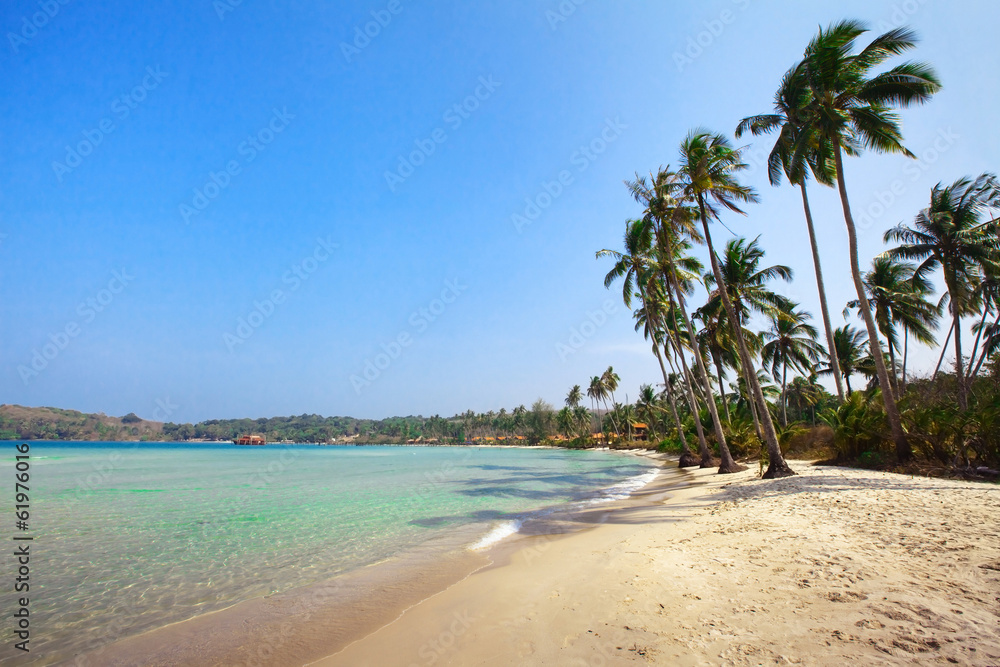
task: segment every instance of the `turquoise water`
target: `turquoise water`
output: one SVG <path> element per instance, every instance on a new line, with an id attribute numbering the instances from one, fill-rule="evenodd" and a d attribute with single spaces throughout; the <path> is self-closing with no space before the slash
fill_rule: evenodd
<path id="1" fill-rule="evenodd" d="M 73 653 L 244 600 L 324 580 L 450 534 L 465 536 L 468 548 L 479 548 L 516 530 L 523 518 L 541 509 L 620 498 L 649 479 L 652 468 L 644 459 L 607 453 L 541 449 L 272 446 L 44 442 L 31 444 L 31 578 L 32 658 Z M 0 465 L 4 504 L 13 511 L 14 446 L 10 442 Z M 13 629 L 4 623 L 4 658 L 10 658 Z M 14 595 L 6 585 L 0 599 L 4 609 L 13 609 Z"/>

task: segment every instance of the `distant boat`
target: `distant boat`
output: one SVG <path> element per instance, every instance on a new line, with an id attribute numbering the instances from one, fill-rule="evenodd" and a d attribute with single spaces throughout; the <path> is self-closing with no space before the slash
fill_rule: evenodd
<path id="1" fill-rule="evenodd" d="M 233 443 L 237 445 L 265 445 L 266 441 L 263 436 L 253 435 L 244 435 L 233 440 Z"/>

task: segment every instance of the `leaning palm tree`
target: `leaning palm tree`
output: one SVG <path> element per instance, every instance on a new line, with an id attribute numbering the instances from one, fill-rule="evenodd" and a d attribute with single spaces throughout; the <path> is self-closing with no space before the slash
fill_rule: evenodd
<path id="1" fill-rule="evenodd" d="M 885 242 L 899 242 L 903 245 L 887 252 L 889 256 L 921 261 L 915 272 L 922 277 L 941 268 L 953 319 L 959 408 L 967 410 L 967 390 L 963 365 L 961 335 L 961 317 L 976 311 L 979 304 L 977 288 L 985 275 L 1000 272 L 1000 251 L 992 221 L 982 221 L 982 215 L 991 204 L 996 205 L 1000 186 L 994 175 L 985 173 L 975 179 L 963 178 L 946 187 L 940 184 L 932 188 L 930 206 L 919 213 L 912 226 L 900 225 L 885 233 Z"/>
<path id="2" fill-rule="evenodd" d="M 907 339 L 911 333 L 918 342 L 931 345 L 936 343 L 933 331 L 937 326 L 940 310 L 938 306 L 928 301 L 925 296 L 931 292 L 931 286 L 926 277 L 916 273 L 914 265 L 900 261 L 889 255 L 884 254 L 873 259 L 872 269 L 864 274 L 865 290 L 880 332 L 886 338 L 891 369 L 890 380 L 896 401 L 902 396 L 897 381 L 899 375 L 895 353 L 900 350 L 899 330 L 901 327 Z M 856 300 L 848 302 L 846 312 L 860 307 L 860 303 Z"/>
<path id="3" fill-rule="evenodd" d="M 734 149 L 725 137 L 694 129 L 681 145 L 681 175 L 685 182 L 685 192 L 696 202 L 706 244 L 717 284 L 723 286 L 725 282 L 711 238 L 709 224 L 710 218 L 718 218 L 719 206 L 738 213 L 743 213 L 739 205 L 745 202 L 754 202 L 758 199 L 753 189 L 740 184 L 734 175 L 747 167 L 741 158 L 742 151 Z M 782 477 L 794 474 L 783 458 L 772 420 L 744 339 L 737 314 L 725 288 L 718 291 L 736 338 L 742 366 L 749 381 L 750 390 L 757 406 L 769 454 L 769 466 L 764 478 Z M 727 465 L 728 449 L 720 442 L 720 454 L 723 449 L 723 465 Z M 732 462 L 733 470 L 738 467 Z"/>
<path id="4" fill-rule="evenodd" d="M 631 309 L 633 294 L 639 296 L 642 306 L 637 317 L 637 331 L 641 324 L 645 324 L 646 337 L 653 339 L 652 349 L 663 374 L 664 386 L 670 402 L 682 448 L 680 467 L 692 466 L 693 455 L 687 445 L 683 428 L 660 350 L 661 338 L 658 334 L 662 328 L 658 323 L 659 310 L 653 306 L 658 292 L 656 280 L 655 259 L 650 255 L 652 242 L 650 225 L 644 220 L 631 220 L 626 222 L 626 229 L 624 239 L 625 253 L 606 249 L 597 252 L 597 258 L 608 256 L 615 260 L 615 264 L 605 277 L 604 285 L 607 289 L 619 278 L 623 279 L 623 303 Z"/>
<path id="5" fill-rule="evenodd" d="M 780 186 L 784 174 L 790 183 L 800 189 L 811 248 L 822 315 L 835 383 L 840 401 L 844 399 L 843 382 L 836 359 L 836 354 L 817 239 L 806 186 L 810 170 L 820 183 L 831 186 L 836 177 L 834 166 L 829 158 L 832 154 L 829 142 L 821 142 L 818 136 L 813 136 L 808 143 L 813 147 L 810 151 L 795 154 L 794 148 L 802 132 L 803 118 L 811 98 L 803 63 L 798 63 L 784 74 L 774 100 L 774 113 L 744 118 L 737 127 L 735 135 L 738 140 L 747 130 L 757 137 L 778 130 L 778 138 L 768 158 L 768 173 L 771 186 Z"/>
<path id="6" fill-rule="evenodd" d="M 909 62 L 900 64 L 885 72 L 871 76 L 872 70 L 888 59 L 913 48 L 916 42 L 915 34 L 907 28 L 893 29 L 877 37 L 857 54 L 852 54 L 855 42 L 868 29 L 858 21 L 841 21 L 820 32 L 806 48 L 803 68 L 812 98 L 802 115 L 803 120 L 793 150 L 792 164 L 799 164 L 813 151 L 817 141 L 831 146 L 841 201 L 848 233 L 852 276 L 866 327 L 898 460 L 907 460 L 912 457 L 912 449 L 903 430 L 898 408 L 892 394 L 887 371 L 883 363 L 877 327 L 865 294 L 859 261 L 857 232 L 848 198 L 844 173 L 843 155 L 864 147 L 881 152 L 901 153 L 913 157 L 903 146 L 899 118 L 891 109 L 924 103 L 941 87 L 936 75 L 930 66 Z"/>
<path id="7" fill-rule="evenodd" d="M 637 175 L 636 180 L 626 183 L 636 201 L 645 206 L 644 216 L 653 224 L 656 238 L 656 252 L 671 314 L 671 322 L 665 322 L 674 332 L 687 331 L 690 348 L 693 352 L 698 349 L 695 333 L 687 311 L 686 300 L 697 274 L 693 267 L 697 262 L 685 254 L 690 245 L 688 240 L 701 241 L 695 222 L 696 213 L 684 191 L 684 185 L 680 175 L 667 168 L 661 168 L 655 177 L 651 175 L 649 181 Z M 716 441 L 725 447 L 725 435 L 712 394 L 709 376 L 702 357 L 695 353 L 695 373 L 688 372 L 679 336 L 674 335 L 675 350 L 685 373 L 692 413 L 698 415 L 695 389 L 700 387 L 709 411 Z M 705 440 L 700 420 L 695 418 L 696 431 L 698 435 L 703 467 L 712 467 L 712 457 Z M 720 472 L 729 472 L 737 469 L 734 463 L 724 471 L 720 467 Z"/>
<path id="8" fill-rule="evenodd" d="M 813 367 L 826 353 L 817 341 L 818 331 L 808 321 L 812 318 L 808 313 L 796 310 L 797 304 L 789 304 L 789 309 L 773 314 L 771 329 L 764 332 L 763 336 L 766 342 L 762 351 L 762 360 L 765 367 L 770 365 L 772 377 L 778 378 L 780 370 L 782 411 L 782 425 L 787 427 L 787 375 L 789 366 L 801 372 L 811 371 Z"/>

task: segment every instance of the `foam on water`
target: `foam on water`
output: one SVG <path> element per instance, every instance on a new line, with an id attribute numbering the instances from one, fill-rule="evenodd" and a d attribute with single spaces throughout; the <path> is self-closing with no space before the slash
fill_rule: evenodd
<path id="1" fill-rule="evenodd" d="M 469 548 L 473 550 L 481 550 L 493 545 L 507 537 L 518 532 L 523 524 L 523 520 L 517 519 L 503 522 L 497 525 L 484 536 L 480 540 Z"/>
<path id="2" fill-rule="evenodd" d="M 47 580 L 37 608 L 38 650 L 56 662 L 70 658 L 74 653 L 253 598 L 327 580 L 426 544 L 447 543 L 451 549 L 482 549 L 518 532 L 525 520 L 579 507 L 580 502 L 605 502 L 625 497 L 648 480 L 650 461 L 604 452 L 530 449 L 272 446 L 253 448 L 209 444 L 61 443 L 31 443 L 32 466 L 39 466 L 32 478 L 32 529 L 46 538 L 46 548 L 32 558 Z M 13 608 L 13 591 L 0 592 L 0 608 Z M 13 640 L 12 627 L 0 628 L 0 643 Z"/>

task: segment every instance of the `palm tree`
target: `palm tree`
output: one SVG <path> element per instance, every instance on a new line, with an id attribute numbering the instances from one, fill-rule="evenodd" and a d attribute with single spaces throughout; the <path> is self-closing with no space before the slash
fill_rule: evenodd
<path id="1" fill-rule="evenodd" d="M 597 415 L 597 403 L 605 399 L 606 397 L 606 392 L 602 381 L 599 376 L 593 376 L 589 384 L 587 392 L 588 397 L 590 397 L 594 406 L 594 414 L 597 419 L 598 428 L 601 424 L 601 420 Z"/>
<path id="2" fill-rule="evenodd" d="M 611 399 L 611 404 L 614 406 L 616 402 L 614 395 L 615 390 L 619 387 L 620 378 L 618 374 L 614 372 L 613 368 L 609 366 L 606 371 L 602 374 L 601 379 L 607 392 Z M 621 434 L 616 413 L 611 412 L 612 424 L 615 429 L 617 435 L 621 438 Z"/>
<path id="3" fill-rule="evenodd" d="M 658 419 L 657 412 L 661 412 L 664 410 L 656 403 L 658 402 L 656 393 L 653 387 L 647 384 L 640 385 L 640 393 L 636 405 L 636 409 L 637 415 L 646 421 L 648 428 L 648 436 L 651 440 L 655 440 L 655 426 Z"/>
<path id="4" fill-rule="evenodd" d="M 688 204 L 679 175 L 668 168 L 661 168 L 655 177 L 651 176 L 649 181 L 637 175 L 636 180 L 626 183 L 637 202 L 645 206 L 644 216 L 653 224 L 656 237 L 656 250 L 665 291 L 670 310 L 670 322 L 663 322 L 666 329 L 674 333 L 673 344 L 685 375 L 688 395 L 699 441 L 702 467 L 711 467 L 712 459 L 698 415 L 695 376 L 689 371 L 678 333 L 683 329 L 687 334 L 691 351 L 697 350 L 697 340 L 687 312 L 685 295 L 690 293 L 698 262 L 685 254 L 690 245 L 686 239 L 700 241 L 692 207 Z M 725 443 L 725 436 L 715 403 L 711 398 L 711 384 L 702 356 L 695 354 L 697 380 L 705 396 L 716 439 L 720 443 Z"/>
<path id="5" fill-rule="evenodd" d="M 636 311 L 635 315 L 636 323 L 635 330 L 643 329 L 643 334 L 646 339 L 652 339 L 652 350 L 657 360 L 664 378 L 664 392 L 670 405 L 682 451 L 679 462 L 679 467 L 691 467 L 699 465 L 699 460 L 691 451 L 687 443 L 683 424 L 678 411 L 674 391 L 674 384 L 667 373 L 664 363 L 664 355 L 661 351 L 661 347 L 671 355 L 672 345 L 667 333 L 661 329 L 655 329 L 652 325 L 653 321 L 662 319 L 657 310 L 661 301 L 654 293 L 653 298 L 647 299 L 647 306 Z M 668 356 L 672 368 L 675 366 Z M 700 436 L 704 442 L 703 431 Z"/>
<path id="6" fill-rule="evenodd" d="M 784 75 L 774 99 L 774 113 L 747 117 L 739 123 L 735 135 L 738 140 L 748 129 L 755 137 L 778 130 L 779 135 L 768 158 L 768 175 L 772 187 L 781 185 L 783 174 L 787 176 L 791 184 L 799 186 L 801 193 L 812 254 L 823 320 L 835 383 L 840 401 L 844 399 L 843 383 L 837 362 L 832 328 L 814 224 L 806 186 L 810 169 L 821 184 L 832 185 L 835 178 L 835 168 L 829 157 L 831 153 L 829 143 L 820 144 L 817 136 L 812 137 L 813 150 L 798 155 L 798 162 L 793 162 L 794 148 L 802 131 L 804 121 L 802 117 L 811 99 L 811 93 L 805 75 L 803 63 L 798 63 Z"/>
<path id="7" fill-rule="evenodd" d="M 936 75 L 928 65 L 907 62 L 870 77 L 873 69 L 888 59 L 915 47 L 915 34 L 907 28 L 893 29 L 877 37 L 856 55 L 851 55 L 856 39 L 868 30 L 861 22 L 843 21 L 820 31 L 807 47 L 804 60 L 804 69 L 811 95 L 793 150 L 792 164 L 801 164 L 803 156 L 813 151 L 817 141 L 831 146 L 836 169 L 837 182 L 848 233 L 852 276 L 866 327 L 898 459 L 907 460 L 912 457 L 912 450 L 903 430 L 897 405 L 892 395 L 887 371 L 883 363 L 877 328 L 866 297 L 859 263 L 857 233 L 847 193 L 843 162 L 844 152 L 859 151 L 862 146 L 881 152 L 894 152 L 913 157 L 903 146 L 899 118 L 891 109 L 924 103 L 941 87 Z"/>
<path id="8" fill-rule="evenodd" d="M 787 399 L 795 404 L 798 410 L 800 420 L 807 407 L 810 411 L 812 425 L 816 425 L 816 405 L 828 395 L 824 388 L 816 382 L 816 373 L 814 372 L 807 377 L 800 376 L 793 379 L 789 384 L 787 392 Z"/>
<path id="9" fill-rule="evenodd" d="M 967 390 L 963 365 L 961 337 L 961 317 L 975 311 L 978 306 L 977 288 L 986 273 L 995 274 L 1000 268 L 997 239 L 991 220 L 983 224 L 980 218 L 991 202 L 996 204 L 1000 185 L 994 175 L 985 173 L 975 179 L 963 178 L 946 187 L 939 184 L 932 188 L 930 206 L 919 213 L 912 226 L 900 225 L 885 233 L 886 242 L 899 242 L 903 245 L 887 252 L 889 256 L 921 261 L 915 273 L 923 277 L 941 267 L 953 319 L 959 408 L 967 410 Z"/>
<path id="10" fill-rule="evenodd" d="M 848 325 L 835 329 L 834 334 L 834 345 L 837 350 L 837 361 L 845 381 L 848 397 L 853 393 L 850 380 L 853 375 L 861 372 L 861 367 L 866 356 L 865 349 L 868 343 L 867 334 Z M 819 371 L 820 374 L 830 374 L 832 370 L 828 367 Z"/>
<path id="11" fill-rule="evenodd" d="M 566 407 L 577 408 L 582 400 L 582 393 L 580 385 L 574 385 L 569 391 L 565 400 Z"/>
<path id="12" fill-rule="evenodd" d="M 900 349 L 898 326 L 902 327 L 907 341 L 911 333 L 918 342 L 932 345 L 936 342 L 933 332 L 939 318 L 939 308 L 925 299 L 932 289 L 928 279 L 916 273 L 914 265 L 899 261 L 890 255 L 883 254 L 873 260 L 872 269 L 864 275 L 865 290 L 880 332 L 886 338 L 892 372 L 890 378 L 896 400 L 902 395 L 896 383 L 898 375 L 896 359 L 896 351 Z M 855 300 L 848 303 L 846 311 L 860 307 L 859 301 Z"/>
<path id="13" fill-rule="evenodd" d="M 718 217 L 717 205 L 741 214 L 740 203 L 758 201 L 753 189 L 739 184 L 734 175 L 746 167 L 741 158 L 742 151 L 733 149 L 725 137 L 694 129 L 681 145 L 681 173 L 685 181 L 685 191 L 696 203 L 716 282 L 719 286 L 726 285 L 711 238 L 709 219 Z M 752 394 L 757 405 L 769 453 L 770 463 L 764 478 L 784 477 L 793 474 L 781 454 L 779 442 L 744 339 L 737 315 L 726 289 L 719 289 L 723 304 L 734 332 L 744 372 L 748 377 Z M 728 454 L 728 448 L 719 443 L 724 466 L 732 464 L 733 470 L 737 467 Z"/>
<path id="14" fill-rule="evenodd" d="M 796 310 L 796 304 L 789 304 L 790 309 L 773 314 L 771 329 L 762 334 L 766 342 L 762 351 L 762 361 L 766 368 L 770 363 L 772 376 L 777 379 L 780 368 L 782 407 L 782 425 L 787 427 L 787 373 L 789 366 L 801 372 L 811 370 L 813 366 L 826 353 L 817 341 L 818 331 L 807 321 L 812 317 L 807 313 Z"/>

